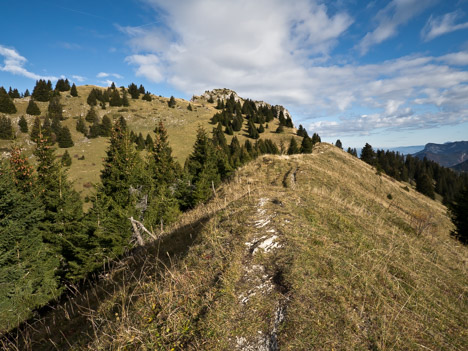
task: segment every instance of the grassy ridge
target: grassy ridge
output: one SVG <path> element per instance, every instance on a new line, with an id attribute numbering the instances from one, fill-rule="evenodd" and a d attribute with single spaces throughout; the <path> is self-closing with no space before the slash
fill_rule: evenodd
<path id="1" fill-rule="evenodd" d="M 197 126 L 202 126 L 210 133 L 213 127 L 209 122 L 212 116 L 219 111 L 215 109 L 215 103 L 209 103 L 201 99 L 196 102 L 190 102 L 180 99 L 176 99 L 176 108 L 168 108 L 169 98 L 153 96 L 153 101 L 149 102 L 141 99 L 134 100 L 129 97 L 130 107 L 112 107 L 108 106 L 103 111 L 98 105 L 95 109 L 101 119 L 106 114 L 114 119 L 124 115 L 130 128 L 137 134 L 141 132 L 145 138 L 148 133 L 154 136 L 153 131 L 159 120 L 163 122 L 168 132 L 169 140 L 175 158 L 182 166 L 192 150 L 196 137 Z M 75 145 L 68 149 L 73 161 L 68 177 L 74 182 L 75 189 L 84 196 L 90 194 L 91 185 L 98 182 L 103 159 L 108 143 L 108 138 L 87 139 L 80 133 L 75 130 L 76 122 L 79 116 L 84 117 L 90 108 L 86 101 L 91 89 L 100 87 L 88 85 L 77 87 L 79 97 L 70 97 L 69 92 L 61 93 L 61 103 L 63 107 L 63 114 L 66 119 L 62 124 L 70 129 Z M 29 98 L 14 100 L 18 112 L 13 115 L 8 115 L 17 131 L 17 139 L 13 141 L 0 140 L 0 151 L 8 152 L 13 142 L 25 148 L 27 154 L 31 155 L 34 146 L 28 135 L 19 132 L 18 122 L 21 115 L 25 115 L 29 128 L 31 129 L 34 117 L 25 114 Z M 282 139 L 287 147 L 290 137 L 295 135 L 293 129 L 285 128 L 285 134 L 278 134 L 274 133 L 278 125 L 277 118 L 269 124 L 269 128 L 260 137 L 274 140 L 279 145 Z M 247 138 L 247 122 L 244 122 L 244 130 L 235 133 L 242 145 Z M 41 111 L 41 116 L 45 116 L 48 106 L 48 102 L 36 102 Z M 57 155 L 61 156 L 66 149 L 58 149 Z M 187 110 L 189 102 L 192 106 L 192 111 Z M 233 136 L 226 136 L 229 143 Z M 81 156 L 85 156 L 84 160 L 78 160 Z"/>
<path id="2" fill-rule="evenodd" d="M 131 349 L 186 350 L 281 349 L 300 350 L 399 349 L 464 350 L 468 336 L 467 269 L 468 249 L 449 237 L 451 226 L 445 207 L 384 175 L 378 175 L 372 167 L 328 144 L 318 144 L 311 155 L 281 156 L 264 156 L 240 169 L 229 183 L 220 188 L 211 202 L 188 213 L 161 239 L 138 250 L 101 276 L 100 281 L 33 325 L 36 332 L 27 336 L 26 348 L 47 349 L 51 347 L 50 339 L 61 349 Z M 26 328 L 17 333 L 20 339 L 32 331 Z"/>

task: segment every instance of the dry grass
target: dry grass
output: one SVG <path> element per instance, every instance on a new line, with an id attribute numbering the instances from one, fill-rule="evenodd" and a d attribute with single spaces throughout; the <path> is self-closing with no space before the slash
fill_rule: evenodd
<path id="1" fill-rule="evenodd" d="M 186 110 L 189 102 L 182 99 L 176 99 L 177 104 L 175 108 L 169 108 L 167 103 L 170 98 L 153 96 L 153 101 L 134 100 L 130 99 L 130 107 L 108 107 L 104 111 L 97 105 L 96 110 L 101 119 L 106 114 L 115 119 L 121 116 L 125 117 L 130 128 L 137 134 L 141 132 L 145 138 L 148 133 L 154 136 L 152 131 L 161 120 L 168 130 L 169 141 L 172 148 L 174 156 L 182 166 L 187 157 L 192 151 L 198 126 L 203 126 L 209 133 L 214 126 L 209 123 L 212 116 L 216 113 L 215 104 L 190 102 L 193 111 Z M 64 115 L 67 119 L 61 123 L 70 129 L 75 146 L 68 150 L 73 160 L 68 177 L 74 182 L 75 189 L 84 197 L 92 192 L 90 185 L 98 182 L 103 159 L 107 146 L 108 138 L 88 139 L 75 130 L 76 121 L 79 116 L 85 116 L 89 108 L 86 99 L 92 89 L 98 87 L 90 85 L 77 87 L 79 98 L 73 98 L 67 93 L 62 93 L 61 102 L 64 106 Z M 35 118 L 25 113 L 29 99 L 15 99 L 17 114 L 9 115 L 17 132 L 17 138 L 14 142 L 0 140 L 0 151 L 6 156 L 13 142 L 25 148 L 26 155 L 32 155 L 33 145 L 28 136 L 19 132 L 17 124 L 21 115 L 25 115 L 30 129 Z M 284 134 L 274 134 L 279 122 L 276 120 L 271 122 L 269 127 L 261 137 L 270 138 L 279 145 L 282 139 L 287 147 L 290 139 L 294 134 L 294 130 L 286 128 Z M 242 144 L 247 138 L 247 122 L 241 132 L 235 133 Z M 47 112 L 48 102 L 37 102 L 43 116 Z M 58 149 L 57 155 L 62 155 L 65 149 Z M 86 160 L 77 160 L 76 156 L 84 156 Z M 229 143 L 233 137 L 226 135 Z M 300 138 L 296 136 L 300 143 Z"/>
<path id="2" fill-rule="evenodd" d="M 467 268 L 468 250 L 450 237 L 451 224 L 442 205 L 425 197 L 385 176 L 378 176 L 370 166 L 330 145 L 319 144 L 312 155 L 292 156 L 265 156 L 239 170 L 230 182 L 217 190 L 217 197 L 209 203 L 183 215 L 182 220 L 167 230 L 160 240 L 135 251 L 120 263 L 116 263 L 82 294 L 48 314 L 43 321 L 34 324 L 35 333 L 25 327 L 16 334 L 27 339 L 27 343 L 13 342 L 8 348 L 50 349 L 53 341 L 59 349 L 166 350 L 231 350 L 240 349 L 341 350 L 360 349 L 383 350 L 395 349 L 464 350 L 468 339 Z M 269 251 L 254 251 L 265 235 L 277 235 L 277 247 Z"/>

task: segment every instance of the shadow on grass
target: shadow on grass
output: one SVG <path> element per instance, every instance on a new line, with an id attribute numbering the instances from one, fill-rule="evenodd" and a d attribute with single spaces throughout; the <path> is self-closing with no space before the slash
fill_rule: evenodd
<path id="1" fill-rule="evenodd" d="M 196 241 L 199 234 L 203 229 L 210 216 L 206 216 L 175 230 L 155 241 L 129 251 L 127 255 L 119 260 L 115 260 L 104 266 L 97 272 L 74 286 L 69 286 L 66 292 L 56 301 L 38 310 L 36 316 L 25 322 L 0 338 L 0 348 L 7 350 L 68 350 L 80 345 L 84 346 L 92 340 L 99 325 L 91 318 L 93 313 L 112 296 L 123 289 L 132 290 L 139 284 L 157 279 L 159 272 L 177 263 L 186 256 L 190 248 Z"/>

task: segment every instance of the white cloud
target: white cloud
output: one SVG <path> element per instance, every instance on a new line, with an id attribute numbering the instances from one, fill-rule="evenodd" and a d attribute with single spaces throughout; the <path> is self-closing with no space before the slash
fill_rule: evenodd
<path id="1" fill-rule="evenodd" d="M 27 59 L 19 54 L 15 49 L 11 49 L 0 45 L 0 56 L 3 56 L 4 59 L 3 66 L 0 65 L 0 70 L 6 72 L 16 75 L 24 76 L 24 77 L 36 80 L 42 79 L 49 80 L 57 80 L 57 77 L 51 76 L 45 76 L 39 75 L 29 71 L 24 67 L 27 62 Z"/>
<path id="2" fill-rule="evenodd" d="M 456 24 L 455 21 L 462 17 L 462 12 L 456 11 L 454 12 L 448 13 L 442 16 L 436 17 L 431 16 L 428 20 L 426 24 L 421 33 L 421 35 L 425 41 L 429 41 L 439 36 L 455 31 L 468 28 L 468 22 Z"/>
<path id="3" fill-rule="evenodd" d="M 98 78 L 102 78 L 113 77 L 118 79 L 122 79 L 124 77 L 119 74 L 115 73 L 111 73 L 102 72 L 98 73 L 96 77 Z"/>
<path id="4" fill-rule="evenodd" d="M 398 27 L 409 22 L 410 19 L 416 16 L 435 3 L 435 0 L 392 0 L 386 7 L 379 11 L 375 17 L 378 24 L 376 28 L 372 32 L 368 32 L 358 45 L 358 47 L 362 55 L 367 53 L 370 47 L 380 43 L 398 34 Z"/>
<path id="5" fill-rule="evenodd" d="M 295 121 L 316 128 L 324 133 L 370 133 L 373 129 L 406 128 L 427 128 L 447 123 L 460 123 L 466 119 L 468 109 L 466 97 L 462 88 L 468 84 L 468 72 L 459 67 L 465 59 L 465 52 L 457 52 L 438 57 L 418 55 L 407 56 L 375 64 L 343 63 L 335 64 L 330 55 L 331 51 L 353 21 L 348 14 L 341 12 L 330 15 L 325 6 L 301 0 L 290 3 L 278 0 L 227 2 L 220 6 L 213 0 L 185 1 L 183 5 L 178 2 L 167 2 L 160 0 L 146 0 L 158 10 L 163 26 L 139 28 L 120 27 L 121 31 L 127 34 L 134 53 L 126 58 L 127 63 L 135 67 L 137 74 L 155 82 L 166 81 L 189 96 L 210 89 L 224 87 L 234 89 L 242 96 L 284 105 L 295 112 Z M 413 17 L 425 7 L 412 0 L 394 0 L 392 9 L 381 15 L 401 24 Z M 320 118 L 328 121 L 309 123 Z M 403 9 L 409 10 L 405 15 Z"/>
<path id="6" fill-rule="evenodd" d="M 81 76 L 77 75 L 72 75 L 72 78 L 78 82 L 82 82 L 86 80 L 86 77 Z"/>
<path id="7" fill-rule="evenodd" d="M 109 86 L 111 86 L 114 82 L 114 84 L 116 83 L 111 80 L 102 80 L 98 82 L 104 85 Z"/>

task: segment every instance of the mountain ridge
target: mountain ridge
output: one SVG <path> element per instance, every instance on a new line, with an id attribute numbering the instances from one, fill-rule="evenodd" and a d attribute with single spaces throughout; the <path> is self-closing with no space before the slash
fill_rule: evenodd
<path id="1" fill-rule="evenodd" d="M 468 141 L 458 141 L 454 142 L 448 142 L 443 144 L 429 143 L 425 145 L 424 149 L 412 155 L 420 159 L 424 159 L 425 157 L 429 160 L 434 161 L 445 167 L 451 167 L 464 162 L 464 161 L 468 160 Z"/>

